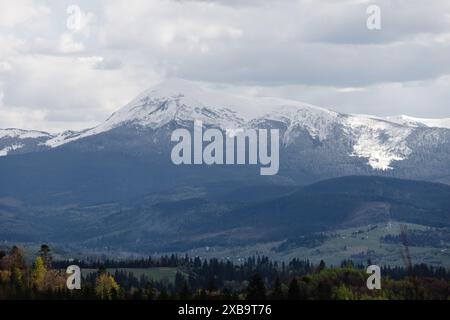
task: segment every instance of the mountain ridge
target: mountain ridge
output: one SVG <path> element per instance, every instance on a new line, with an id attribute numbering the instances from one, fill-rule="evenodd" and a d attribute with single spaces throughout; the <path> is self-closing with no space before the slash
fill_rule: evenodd
<path id="1" fill-rule="evenodd" d="M 450 130 L 450 119 L 423 119 L 404 116 L 385 117 L 345 114 L 318 107 L 298 101 L 266 97 L 247 97 L 225 94 L 217 90 L 206 89 L 190 81 L 174 79 L 162 83 L 143 92 L 96 127 L 79 131 L 67 131 L 57 134 L 43 132 L 22 130 L 22 135 L 7 134 L 7 130 L 0 130 L 0 156 L 52 149 L 85 138 L 107 132 L 122 126 L 133 126 L 137 128 L 159 129 L 173 120 L 179 124 L 201 119 L 205 124 L 225 129 L 232 129 L 244 127 L 254 127 L 267 121 L 274 121 L 286 124 L 286 131 L 282 138 L 285 145 L 290 143 L 298 128 L 305 129 L 313 140 L 321 142 L 329 138 L 336 126 L 341 126 L 348 136 L 353 148 L 349 156 L 367 159 L 367 164 L 375 170 L 391 170 L 393 162 L 406 160 L 412 151 L 407 142 L 408 137 L 417 129 L 427 129 Z M 27 144 L 32 144 L 34 148 L 26 148 Z M 34 139 L 39 139 L 36 144 Z"/>
<path id="2" fill-rule="evenodd" d="M 239 184 L 255 179 L 255 184 L 307 185 L 322 180 L 352 175 L 373 175 L 440 182 L 450 184 L 450 129 L 408 126 L 369 116 L 357 116 L 340 113 L 298 102 L 269 98 L 245 98 L 226 95 L 213 90 L 203 89 L 188 81 L 188 90 L 194 93 L 180 93 L 186 82 L 175 81 L 155 87 L 144 92 L 97 127 L 77 132 L 70 131 L 50 136 L 45 133 L 13 131 L 0 137 L 0 149 L 4 156 L 0 156 L 0 198 L 5 196 L 37 204 L 89 204 L 118 200 L 189 185 L 194 181 L 200 184 L 229 181 Z M 278 129 L 280 133 L 280 169 L 278 175 L 268 179 L 260 177 L 256 166 L 175 166 L 171 160 L 171 151 L 175 143 L 171 142 L 171 135 L 175 129 L 182 127 L 193 131 L 194 120 L 202 120 L 205 127 L 231 128 Z M 259 108 L 257 113 L 242 114 L 238 111 L 245 107 L 249 110 Z"/>

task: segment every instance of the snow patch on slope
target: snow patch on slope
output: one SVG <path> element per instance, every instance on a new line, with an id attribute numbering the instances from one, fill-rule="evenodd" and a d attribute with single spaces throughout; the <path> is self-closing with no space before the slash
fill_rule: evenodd
<path id="1" fill-rule="evenodd" d="M 400 161 L 405 159 L 410 155 L 412 151 L 406 144 L 406 138 L 411 134 L 412 129 L 408 127 L 395 124 L 380 120 L 376 118 L 369 118 L 358 116 L 348 116 L 344 121 L 347 132 L 354 137 L 355 141 L 352 156 L 360 157 L 368 159 L 368 163 L 374 170 L 388 170 L 393 169 L 391 165 L 393 161 Z"/>
<path id="2" fill-rule="evenodd" d="M 2 157 L 7 156 L 10 151 L 13 151 L 21 148 L 25 145 L 21 144 L 15 144 L 13 145 L 12 145 L 0 150 L 0 157 Z"/>
<path id="3" fill-rule="evenodd" d="M 44 145 L 49 147 L 54 148 L 79 139 L 84 137 L 85 136 L 81 136 L 90 129 L 79 132 L 73 131 L 66 131 L 55 136 L 41 144 L 39 145 Z M 91 135 L 97 134 L 93 132 Z M 87 134 L 86 137 L 88 136 Z"/>

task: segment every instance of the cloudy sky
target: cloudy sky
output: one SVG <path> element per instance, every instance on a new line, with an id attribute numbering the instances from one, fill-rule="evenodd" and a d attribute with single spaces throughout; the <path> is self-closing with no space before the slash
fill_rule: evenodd
<path id="1" fill-rule="evenodd" d="M 406 114 L 422 117 L 450 117 L 450 1 L 446 0 L 313 0 L 241 0 L 152 0 L 96 0 L 0 0 L 0 128 L 14 127 L 52 131 L 90 127 L 97 124 L 140 92 L 164 79 L 177 77 L 219 85 L 229 91 L 254 95 L 292 98 L 343 112 L 383 115 Z M 369 16 L 365 10 L 375 3 L 381 10 L 381 30 L 369 30 L 366 23 Z"/>

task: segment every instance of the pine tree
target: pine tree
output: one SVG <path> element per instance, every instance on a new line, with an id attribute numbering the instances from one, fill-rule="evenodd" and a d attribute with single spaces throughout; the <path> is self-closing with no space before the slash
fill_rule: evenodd
<path id="1" fill-rule="evenodd" d="M 162 287 L 159 294 L 158 299 L 159 300 L 168 300 L 169 298 L 169 296 L 165 287 Z"/>
<path id="2" fill-rule="evenodd" d="M 299 300 L 300 298 L 300 291 L 297 279 L 295 278 L 293 279 L 292 279 L 289 285 L 288 294 L 288 299 L 291 300 Z"/>
<path id="3" fill-rule="evenodd" d="M 132 300 L 144 300 L 144 293 L 142 289 L 140 288 L 139 288 L 135 290 L 134 291 L 132 295 Z"/>
<path id="4" fill-rule="evenodd" d="M 266 289 L 263 281 L 260 275 L 259 274 L 255 274 L 251 279 L 248 286 L 247 291 L 247 295 L 246 299 L 249 300 L 265 300 L 266 298 Z"/>
<path id="5" fill-rule="evenodd" d="M 213 292 L 217 290 L 217 286 L 216 286 L 214 277 L 211 277 L 208 282 L 207 289 L 207 290 L 209 293 Z"/>
<path id="6" fill-rule="evenodd" d="M 47 269 L 50 269 L 52 264 L 52 257 L 49 246 L 45 244 L 43 244 L 40 249 L 39 251 L 39 255 L 43 260 L 44 264 Z"/>
<path id="7" fill-rule="evenodd" d="M 180 292 L 182 288 L 186 282 L 186 280 L 183 274 L 179 272 L 177 272 L 175 276 L 174 284 L 174 288 L 176 292 Z"/>
<path id="8" fill-rule="evenodd" d="M 332 292 L 333 284 L 332 284 L 330 279 L 324 279 L 319 281 L 316 291 L 317 298 L 320 300 L 328 300 L 332 299 Z"/>
<path id="9" fill-rule="evenodd" d="M 179 296 L 180 300 L 189 300 L 191 297 L 191 293 L 188 286 L 187 282 L 185 281 L 179 293 Z"/>
<path id="10" fill-rule="evenodd" d="M 319 264 L 318 269 L 319 272 L 323 271 L 326 267 L 326 265 L 324 261 L 322 259 Z"/>
<path id="11" fill-rule="evenodd" d="M 284 295 L 282 290 L 281 283 L 280 279 L 277 277 L 275 281 L 274 287 L 271 295 L 271 299 L 274 300 L 282 300 L 284 299 Z"/>
<path id="12" fill-rule="evenodd" d="M 11 272 L 14 268 L 18 268 L 23 271 L 26 267 L 23 250 L 16 246 L 13 246 L 11 250 L 8 258 L 9 266 L 11 270 Z"/>
<path id="13" fill-rule="evenodd" d="M 149 300 L 153 300 L 154 298 L 154 292 L 153 288 L 150 283 L 147 283 L 146 288 L 145 286 L 145 291 L 146 299 Z"/>

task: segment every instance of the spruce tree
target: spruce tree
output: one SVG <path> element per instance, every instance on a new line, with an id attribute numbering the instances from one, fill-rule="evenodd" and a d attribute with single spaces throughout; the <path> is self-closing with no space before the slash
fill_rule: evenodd
<path id="1" fill-rule="evenodd" d="M 284 295 L 282 290 L 281 283 L 280 279 L 277 277 L 275 281 L 274 287 L 271 295 L 271 299 L 274 300 L 282 300 L 284 299 Z"/>
<path id="2" fill-rule="evenodd" d="M 293 279 L 292 279 L 289 285 L 288 294 L 288 299 L 291 300 L 299 300 L 300 298 L 300 291 L 297 279 L 295 278 Z"/>
<path id="3" fill-rule="evenodd" d="M 248 286 L 247 291 L 247 300 L 265 300 L 266 298 L 266 289 L 263 281 L 260 275 L 259 274 L 255 274 L 251 279 Z"/>

